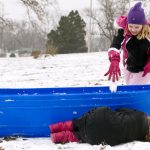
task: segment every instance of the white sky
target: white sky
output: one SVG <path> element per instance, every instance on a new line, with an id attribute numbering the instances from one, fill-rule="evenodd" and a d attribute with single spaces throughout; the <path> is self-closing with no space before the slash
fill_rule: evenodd
<path id="1" fill-rule="evenodd" d="M 58 0 L 58 2 L 60 6 L 60 8 L 66 9 L 70 10 L 68 9 L 82 9 L 86 7 L 89 7 L 90 3 L 90 0 Z"/>
<path id="2" fill-rule="evenodd" d="M 19 20 L 26 16 L 25 14 L 26 10 L 24 6 L 23 8 L 21 1 L 20 3 L 20 0 L 0 0 L 0 2 L 4 4 L 4 12 L 6 17 Z M 62 11 L 69 11 L 73 9 L 76 10 L 82 10 L 82 9 L 90 7 L 90 0 L 57 0 L 59 7 L 61 10 Z M 97 6 L 96 5 L 96 0 L 92 0 L 93 4 L 93 7 Z M 1 12 L 2 10 L 2 9 L 0 10 Z"/>
<path id="3" fill-rule="evenodd" d="M 20 20 L 25 19 L 26 15 L 26 10 L 25 8 L 20 1 L 21 0 L 0 0 L 0 3 L 3 3 L 4 5 L 4 11 L 5 17 L 11 18 L 15 20 L 16 18 L 16 20 Z M 67 11 L 68 12 L 73 9 L 76 10 L 81 10 L 85 8 L 89 8 L 90 6 L 90 0 L 57 0 L 59 7 L 60 8 L 62 13 Z M 93 8 L 96 8 L 97 6 L 97 0 L 92 0 L 92 4 Z M 2 8 L 0 6 L 0 12 L 2 12 Z M 143 7 L 146 8 L 146 6 Z"/>
<path id="4" fill-rule="evenodd" d="M 26 11 L 24 7 L 23 7 L 21 2 L 18 0 L 3 0 L 5 1 L 1 0 L 0 1 L 2 1 L 4 7 L 4 11 L 5 17 L 19 20 L 22 20 L 23 17 L 25 17 L 25 11 Z"/>

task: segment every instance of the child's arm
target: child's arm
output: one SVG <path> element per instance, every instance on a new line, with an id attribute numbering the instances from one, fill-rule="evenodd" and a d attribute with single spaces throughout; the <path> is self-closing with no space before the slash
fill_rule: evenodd
<path id="1" fill-rule="evenodd" d="M 148 54 L 148 60 L 146 65 L 145 65 L 142 77 L 146 76 L 147 73 L 150 73 L 150 47 L 147 54 Z"/>
<path id="2" fill-rule="evenodd" d="M 108 53 L 109 58 L 110 62 L 110 64 L 109 69 L 105 75 L 106 77 L 108 74 L 108 80 L 112 79 L 113 83 L 114 82 L 119 79 L 117 78 L 121 75 L 119 66 L 120 58 L 120 52 L 121 44 L 124 38 L 123 35 L 124 31 L 123 29 L 119 29 L 118 32 L 117 36 L 115 35 L 113 39 L 113 41 L 111 45 L 111 48 L 109 48 Z"/>

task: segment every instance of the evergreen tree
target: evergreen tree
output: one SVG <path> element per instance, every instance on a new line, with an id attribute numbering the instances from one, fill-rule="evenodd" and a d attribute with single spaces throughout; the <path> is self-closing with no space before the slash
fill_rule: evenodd
<path id="1" fill-rule="evenodd" d="M 86 32 L 85 29 L 85 23 L 81 18 L 78 12 L 79 11 L 71 11 L 68 16 L 62 16 L 59 22 L 59 25 L 56 30 L 51 30 L 51 31 L 48 35 L 48 39 L 47 44 L 49 43 L 53 43 L 58 49 L 58 53 L 74 53 L 87 52 L 87 49 L 85 39 Z"/>

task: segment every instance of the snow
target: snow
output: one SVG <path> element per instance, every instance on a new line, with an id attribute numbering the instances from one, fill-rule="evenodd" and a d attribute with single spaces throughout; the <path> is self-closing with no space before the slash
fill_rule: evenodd
<path id="1" fill-rule="evenodd" d="M 21 88 L 44 87 L 59 87 L 82 86 L 98 86 L 109 85 L 113 84 L 104 77 L 104 75 L 109 67 L 109 63 L 106 52 L 99 52 L 95 53 L 73 54 L 66 54 L 46 57 L 42 56 L 38 59 L 34 59 L 31 57 L 4 58 L 0 58 L 1 65 L 0 66 L 0 88 Z M 146 142 L 140 142 L 136 141 L 112 147 L 108 145 L 107 146 L 97 145 L 91 146 L 93 145 L 85 144 L 72 143 L 62 144 L 53 144 L 50 138 L 21 138 L 21 137 L 14 140 L 7 141 L 2 138 L 0 140 L 0 145 L 3 149 L 8 150 L 60 150 L 58 149 L 65 150 L 121 150 L 150 150 L 150 143 Z M 124 79 L 120 78 L 118 83 L 115 84 L 119 85 L 124 84 L 123 80 Z M 116 86 L 112 85 L 112 90 L 115 90 Z"/>
<path id="2" fill-rule="evenodd" d="M 115 82 L 111 82 L 109 86 L 109 88 L 112 93 L 117 91 L 117 83 Z"/>
<path id="3" fill-rule="evenodd" d="M 38 59 L 34 59 L 31 57 L 19 58 L 1 58 L 1 62 L 0 69 L 1 70 L 0 77 L 1 88 L 8 88 L 8 87 L 12 88 L 31 87 L 49 87 L 76 86 L 86 86 L 101 85 L 108 84 L 108 83 L 107 79 L 103 77 L 103 75 L 108 67 L 107 61 L 108 61 L 106 53 L 91 53 L 87 54 L 69 54 L 57 55 L 53 57 L 42 57 Z"/>

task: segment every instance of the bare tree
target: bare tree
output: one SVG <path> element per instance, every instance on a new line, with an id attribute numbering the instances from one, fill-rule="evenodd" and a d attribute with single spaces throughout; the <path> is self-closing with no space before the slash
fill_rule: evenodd
<path id="1" fill-rule="evenodd" d="M 143 2 L 143 6 L 146 14 L 147 19 L 150 20 L 150 11 L 149 7 L 150 5 L 150 1 L 148 0 L 143 0 L 142 4 Z"/>
<path id="2" fill-rule="evenodd" d="M 57 0 L 18 0 L 18 2 L 21 2 L 25 7 L 27 11 L 27 13 L 29 17 L 30 20 L 31 15 L 29 14 L 33 13 L 37 16 L 38 20 L 42 21 L 41 22 L 47 17 L 48 13 L 49 12 L 45 10 L 47 10 L 46 8 L 50 7 L 50 6 L 54 8 L 55 7 L 56 9 L 55 5 L 57 5 Z M 3 16 L 1 11 L 0 14 L 0 27 L 2 23 L 3 24 L 10 26 L 12 22 L 4 17 L 4 14 Z M 3 4 L 0 0 L 0 7 L 4 7 L 3 6 Z M 0 9 L 2 10 L 1 8 Z M 57 11 L 56 12 L 57 14 Z"/>
<path id="3" fill-rule="evenodd" d="M 14 22 L 14 29 L 13 31 L 9 29 L 5 30 L 4 32 L 5 36 L 5 40 L 4 43 L 5 47 L 8 51 L 19 50 L 17 49 L 22 50 L 39 50 L 44 51 L 45 49 L 45 45 L 46 41 L 45 39 L 45 35 L 44 35 L 37 30 L 36 23 L 34 28 L 30 23 L 26 21 L 23 21 L 19 23 L 18 22 Z"/>
<path id="4" fill-rule="evenodd" d="M 85 9 L 85 13 L 87 17 L 91 17 L 92 19 L 92 31 L 91 33 L 92 39 L 91 43 L 92 47 L 91 49 L 97 49 L 97 51 L 102 50 L 106 50 L 109 48 L 111 41 L 112 43 L 114 32 L 115 34 L 116 30 L 114 27 L 114 21 L 117 16 L 121 15 L 125 15 L 129 6 L 129 1 L 131 0 L 97 0 L 97 6 L 99 6 L 98 8 L 90 10 L 91 9 Z M 99 40 L 99 44 L 98 42 Z"/>
<path id="5" fill-rule="evenodd" d="M 21 23 L 12 22 L 11 20 L 6 18 L 5 16 L 5 12 L 2 11 L 3 5 L 3 4 L 0 0 L 0 48 L 5 49 L 11 50 L 21 48 L 19 47 L 25 48 L 29 47 L 35 49 L 44 49 L 46 38 L 48 36 L 46 36 L 50 29 L 56 21 L 55 19 L 58 18 L 51 15 L 54 14 L 50 12 L 49 9 L 56 11 L 55 16 L 57 13 L 59 8 L 57 6 L 57 0 L 18 0 L 18 4 L 19 2 L 24 6 L 25 6 L 29 20 L 24 21 Z M 35 16 L 37 16 L 37 20 L 36 18 Z M 32 15 L 35 14 L 34 16 Z"/>
<path id="6" fill-rule="evenodd" d="M 97 1 L 99 5 L 99 9 L 92 12 L 92 15 L 90 15 L 89 10 L 86 10 L 87 15 L 92 17 L 93 21 L 94 19 L 94 25 L 95 23 L 98 27 L 100 36 L 103 36 L 109 40 L 109 42 L 111 42 L 114 34 L 115 33 L 114 24 L 114 20 L 118 15 L 122 15 L 126 13 L 126 7 L 129 2 L 129 0 L 97 0 Z"/>
<path id="7" fill-rule="evenodd" d="M 0 49 L 5 50 L 5 43 L 4 45 L 5 39 L 5 30 L 8 29 L 13 29 L 12 23 L 13 22 L 9 20 L 4 17 L 5 13 L 4 15 L 4 7 L 3 3 L 0 2 Z"/>
<path id="8" fill-rule="evenodd" d="M 32 10 L 37 16 L 40 21 L 42 21 L 46 13 L 45 8 L 49 6 L 50 5 L 52 6 L 56 4 L 58 2 L 55 0 L 19 0 L 24 4 L 22 5 L 26 6 L 28 14 L 29 14 L 29 11 Z"/>

